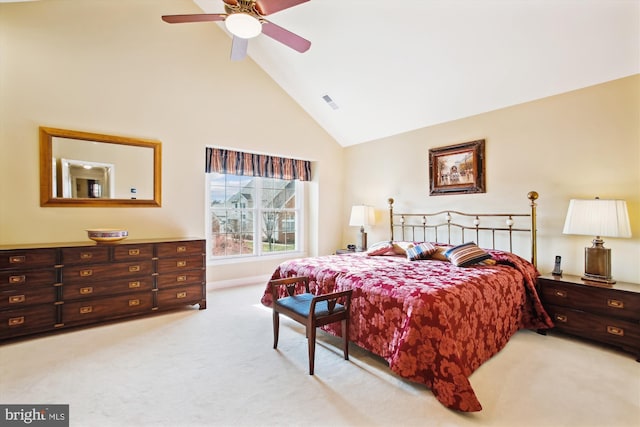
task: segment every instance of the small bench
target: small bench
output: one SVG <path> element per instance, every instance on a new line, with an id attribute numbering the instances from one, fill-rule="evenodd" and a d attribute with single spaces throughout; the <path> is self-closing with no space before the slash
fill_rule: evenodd
<path id="1" fill-rule="evenodd" d="M 349 323 L 349 318 L 352 290 L 341 291 L 316 296 L 309 291 L 309 277 L 292 277 L 281 279 L 274 279 L 269 282 L 273 299 L 273 322 L 274 342 L 273 349 L 277 348 L 279 332 L 279 314 L 282 314 L 306 326 L 306 334 L 308 342 L 309 364 L 309 374 L 314 375 L 315 344 L 316 340 L 316 328 L 340 321 L 342 331 L 344 359 L 348 361 Z M 287 297 L 278 298 L 281 285 L 287 288 Z M 304 285 L 304 292 L 296 294 L 296 288 L 301 288 L 300 284 Z"/>

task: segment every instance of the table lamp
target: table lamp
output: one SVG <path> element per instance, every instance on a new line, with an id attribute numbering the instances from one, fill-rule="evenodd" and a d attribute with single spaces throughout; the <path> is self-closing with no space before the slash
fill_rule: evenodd
<path id="1" fill-rule="evenodd" d="M 601 282 L 610 284 L 615 283 L 611 274 L 611 249 L 603 247 L 604 242 L 600 237 L 631 238 L 631 231 L 626 202 L 622 200 L 605 200 L 597 198 L 589 200 L 571 199 L 564 226 L 563 234 L 587 235 L 595 236 L 591 247 L 585 247 L 585 272 L 582 280 Z"/>
<path id="2" fill-rule="evenodd" d="M 375 224 L 375 212 L 373 208 L 368 206 L 362 205 L 354 205 L 352 207 L 349 224 L 351 226 L 360 226 L 360 244 L 357 249 L 360 251 L 363 251 L 367 249 L 367 234 L 364 227 Z"/>

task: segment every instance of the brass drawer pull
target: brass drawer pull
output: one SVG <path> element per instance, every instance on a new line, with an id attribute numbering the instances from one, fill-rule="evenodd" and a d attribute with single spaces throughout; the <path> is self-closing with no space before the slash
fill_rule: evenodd
<path id="1" fill-rule="evenodd" d="M 183 260 L 179 260 L 181 261 L 177 261 L 176 266 L 179 267 L 186 267 L 187 265 L 187 261 Z"/>
<path id="2" fill-rule="evenodd" d="M 88 270 L 80 270 L 80 277 L 87 277 L 92 276 L 93 272 L 91 269 L 86 269 Z"/>
<path id="3" fill-rule="evenodd" d="M 177 276 L 176 279 L 177 282 L 183 282 L 187 280 L 187 276 L 185 275 L 180 275 L 182 276 Z"/>
<path id="4" fill-rule="evenodd" d="M 609 299 L 608 298 L 607 305 L 609 307 L 623 309 L 624 307 L 624 302 L 619 300 Z"/>
<path id="5" fill-rule="evenodd" d="M 9 276 L 9 278 L 8 280 L 10 284 L 22 284 L 26 282 L 26 277 L 25 275 L 21 275 L 19 276 Z"/>
<path id="6" fill-rule="evenodd" d="M 555 317 L 556 320 L 560 322 L 566 323 L 568 319 L 566 315 L 556 314 Z"/>
<path id="7" fill-rule="evenodd" d="M 567 292 L 562 290 L 554 290 L 553 294 L 558 297 L 565 298 L 567 297 Z"/>
<path id="8" fill-rule="evenodd" d="M 25 295 L 16 295 L 14 296 L 10 296 L 8 300 L 9 300 L 9 304 L 12 304 L 25 302 L 26 299 Z"/>
<path id="9" fill-rule="evenodd" d="M 84 306 L 79 308 L 81 309 L 79 310 L 80 314 L 87 314 L 92 312 L 93 310 L 92 306 Z"/>
<path id="10" fill-rule="evenodd" d="M 138 306 L 140 305 L 140 300 L 138 299 L 132 299 L 134 300 L 129 300 L 128 303 L 129 307 Z"/>
<path id="11" fill-rule="evenodd" d="M 187 296 L 187 292 L 185 291 L 181 292 L 179 292 L 176 294 L 176 298 L 180 299 L 188 297 Z"/>
<path id="12" fill-rule="evenodd" d="M 9 259 L 9 263 L 12 264 L 24 263 L 26 260 L 26 256 L 10 256 Z"/>
<path id="13" fill-rule="evenodd" d="M 129 249 L 128 254 L 131 256 L 136 256 L 140 255 L 140 250 L 138 249 Z"/>
<path id="14" fill-rule="evenodd" d="M 132 281 L 131 283 L 130 281 L 128 286 L 131 290 L 131 288 L 139 288 L 141 285 L 140 281 Z"/>
<path id="15" fill-rule="evenodd" d="M 93 288 L 91 287 L 82 287 L 84 288 L 80 288 L 80 293 L 81 295 L 85 295 L 93 293 Z"/>
<path id="16" fill-rule="evenodd" d="M 607 333 L 618 336 L 624 336 L 624 329 L 613 326 L 607 326 Z"/>
<path id="17" fill-rule="evenodd" d="M 187 251 L 187 247 L 185 246 L 179 246 L 176 248 L 176 252 L 179 253 L 183 253 Z"/>
<path id="18" fill-rule="evenodd" d="M 8 321 L 8 326 L 16 326 L 21 325 L 25 323 L 25 318 L 24 316 L 20 316 L 20 317 L 9 318 Z"/>
<path id="19" fill-rule="evenodd" d="M 83 260 L 88 260 L 92 258 L 92 253 L 88 252 L 82 252 L 80 255 L 80 259 Z"/>
<path id="20" fill-rule="evenodd" d="M 141 269 L 140 265 L 132 265 L 134 266 L 129 266 L 129 272 L 139 272 Z"/>

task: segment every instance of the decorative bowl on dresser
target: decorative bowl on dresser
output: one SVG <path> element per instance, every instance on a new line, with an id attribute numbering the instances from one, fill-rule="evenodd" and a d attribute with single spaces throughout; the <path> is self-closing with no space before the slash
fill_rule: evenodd
<path id="1" fill-rule="evenodd" d="M 613 284 L 607 284 L 584 281 L 578 276 L 565 275 L 561 276 L 543 275 L 537 279 L 538 288 L 544 306 L 555 325 L 555 330 L 579 336 L 618 347 L 635 355 L 636 360 L 640 362 L 640 284 L 621 282 Z"/>
<path id="2" fill-rule="evenodd" d="M 198 304 L 200 309 L 206 309 L 206 279 L 205 240 L 193 238 L 125 240 L 107 245 L 99 245 L 94 242 L 0 246 L 0 340 L 129 317 Z"/>
<path id="3" fill-rule="evenodd" d="M 102 243 L 104 244 L 117 242 L 122 240 L 128 237 L 128 231 L 121 229 L 87 229 L 88 238 L 98 243 Z"/>

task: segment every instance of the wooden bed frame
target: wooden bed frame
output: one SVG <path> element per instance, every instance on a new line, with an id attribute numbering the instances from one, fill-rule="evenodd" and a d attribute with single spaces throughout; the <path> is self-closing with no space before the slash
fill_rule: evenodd
<path id="1" fill-rule="evenodd" d="M 394 198 L 388 198 L 390 221 L 390 240 L 396 240 L 431 241 L 452 244 L 452 236 L 456 245 L 466 242 L 469 234 L 474 235 L 476 244 L 481 245 L 481 237 L 486 239 L 486 235 L 490 236 L 491 243 L 490 248 L 496 249 L 496 234 L 503 237 L 501 243 L 508 243 L 508 248 L 499 248 L 513 253 L 513 232 L 527 232 L 530 237 L 530 262 L 537 267 L 537 252 L 536 201 L 539 196 L 537 192 L 531 191 L 526 195 L 530 202 L 530 212 L 525 214 L 519 213 L 477 214 L 467 213 L 451 210 L 444 210 L 439 212 L 418 214 L 414 213 L 396 213 L 393 208 Z M 529 218 L 529 223 L 522 226 L 515 226 L 518 218 Z M 480 225 L 481 219 L 490 225 Z M 443 234 L 446 240 L 442 242 Z M 399 234 L 394 233 L 398 230 Z"/>

